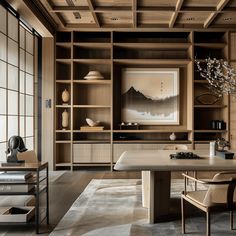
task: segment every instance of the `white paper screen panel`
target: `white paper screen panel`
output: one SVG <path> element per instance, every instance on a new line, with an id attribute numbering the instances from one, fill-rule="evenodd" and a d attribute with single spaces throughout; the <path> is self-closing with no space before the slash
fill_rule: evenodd
<path id="1" fill-rule="evenodd" d="M 0 31 L 4 33 L 5 35 L 6 33 L 6 19 L 7 13 L 6 9 L 2 6 L 0 4 Z"/>

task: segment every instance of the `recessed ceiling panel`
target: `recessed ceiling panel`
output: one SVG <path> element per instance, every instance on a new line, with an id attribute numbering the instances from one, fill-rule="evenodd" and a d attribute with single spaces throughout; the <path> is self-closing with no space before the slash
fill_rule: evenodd
<path id="1" fill-rule="evenodd" d="M 225 6 L 230 7 L 236 7 L 236 0 L 233 0 L 229 1 L 229 3 Z"/>
<path id="2" fill-rule="evenodd" d="M 132 24 L 132 14 L 129 12 L 119 12 L 121 13 L 115 12 L 103 12 L 105 13 L 100 13 L 98 14 L 100 21 L 102 24 L 103 25 L 128 25 Z"/>
<path id="3" fill-rule="evenodd" d="M 51 3 L 55 6 L 68 6 L 72 5 L 79 6 L 88 6 L 87 0 L 51 0 Z"/>
<path id="4" fill-rule="evenodd" d="M 92 24 L 90 23 L 94 24 L 95 23 L 94 19 L 92 15 L 92 13 L 88 12 L 79 12 L 80 18 L 76 17 L 76 12 L 64 12 L 60 13 L 63 18 L 67 24 Z"/>
<path id="5" fill-rule="evenodd" d="M 219 4 L 220 0 L 186 0 L 184 1 L 182 6 L 187 7 L 215 7 Z"/>
<path id="6" fill-rule="evenodd" d="M 214 24 L 219 25 L 226 25 L 224 26 L 231 24 L 236 25 L 236 14 L 234 13 L 220 13 L 216 18 L 213 23 L 214 26 Z"/>
<path id="7" fill-rule="evenodd" d="M 166 12 L 162 11 L 158 12 L 154 11 L 156 12 L 148 13 L 140 13 L 138 16 L 138 23 L 141 24 L 168 24 L 170 20 L 173 13 L 174 12 Z"/>
<path id="8" fill-rule="evenodd" d="M 177 0 L 137 0 L 137 5 L 140 7 L 175 7 L 175 6 L 177 2 Z"/>
<path id="9" fill-rule="evenodd" d="M 132 0 L 93 0 L 92 2 L 95 7 L 129 7 L 127 6 L 131 7 L 132 5 Z"/>
<path id="10" fill-rule="evenodd" d="M 209 15 L 209 13 L 205 12 L 201 12 L 201 14 L 198 13 L 200 12 L 184 12 L 186 13 L 181 13 L 179 14 L 177 19 L 176 22 L 178 24 L 203 24 L 205 22 Z"/>

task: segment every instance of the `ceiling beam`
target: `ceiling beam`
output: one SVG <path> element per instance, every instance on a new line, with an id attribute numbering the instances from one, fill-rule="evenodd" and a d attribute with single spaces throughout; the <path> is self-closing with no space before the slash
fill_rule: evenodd
<path id="1" fill-rule="evenodd" d="M 64 28 L 66 24 L 66 23 L 62 17 L 57 13 L 53 13 L 55 14 L 52 14 L 53 19 L 58 23 L 56 24 L 61 24 Z M 50 13 L 50 11 L 53 7 L 53 2 L 52 4 L 51 0 L 40 0 L 42 4 L 43 4 L 46 8 Z"/>
<path id="2" fill-rule="evenodd" d="M 219 11 L 221 11 L 227 4 L 230 0 L 221 0 L 216 7 L 216 11 L 211 13 L 204 23 L 203 27 L 206 28 L 208 28 L 213 21 L 217 16 Z"/>
<path id="3" fill-rule="evenodd" d="M 92 0 L 87 0 L 89 7 L 90 10 L 93 16 L 95 22 L 97 26 L 97 27 L 101 28 L 101 26 L 97 16 L 95 12 L 94 11 L 94 7 L 91 1 Z"/>
<path id="4" fill-rule="evenodd" d="M 137 0 L 133 0 L 132 3 L 132 12 L 133 24 L 133 28 L 137 28 L 137 11 L 136 13 L 137 9 Z"/>
<path id="5" fill-rule="evenodd" d="M 179 11 L 181 8 L 184 0 L 178 0 L 176 4 L 175 12 L 172 14 L 169 24 L 169 28 L 172 28 L 174 25 L 178 15 Z"/>

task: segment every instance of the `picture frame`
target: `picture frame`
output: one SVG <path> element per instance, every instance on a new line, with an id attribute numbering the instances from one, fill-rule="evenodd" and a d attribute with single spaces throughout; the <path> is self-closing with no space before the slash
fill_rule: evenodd
<path id="1" fill-rule="evenodd" d="M 141 125 L 179 125 L 179 68 L 124 68 L 122 71 L 121 87 L 122 109 L 121 116 L 122 122 L 135 122 Z"/>

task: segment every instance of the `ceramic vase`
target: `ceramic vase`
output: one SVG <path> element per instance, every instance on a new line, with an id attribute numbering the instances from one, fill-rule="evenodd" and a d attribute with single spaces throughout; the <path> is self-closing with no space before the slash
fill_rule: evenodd
<path id="1" fill-rule="evenodd" d="M 65 109 L 63 113 L 62 114 L 62 125 L 63 129 L 66 129 L 69 125 L 69 114 L 66 109 Z"/>
<path id="2" fill-rule="evenodd" d="M 70 98 L 69 92 L 68 92 L 66 88 L 62 93 L 62 100 L 64 103 L 68 103 Z"/>
<path id="3" fill-rule="evenodd" d="M 169 136 L 169 137 L 171 141 L 172 141 L 176 140 L 176 136 L 174 132 Z"/>

